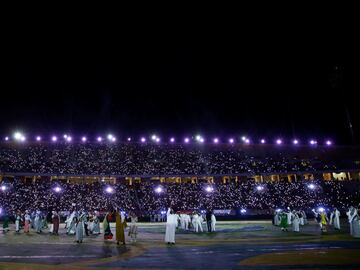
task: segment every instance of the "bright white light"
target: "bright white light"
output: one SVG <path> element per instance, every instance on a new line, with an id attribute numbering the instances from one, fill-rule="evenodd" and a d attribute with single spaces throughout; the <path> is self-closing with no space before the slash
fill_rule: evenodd
<path id="1" fill-rule="evenodd" d="M 314 188 L 315 190 L 315 185 L 314 184 L 310 184 L 309 183 L 308 188 L 313 190 Z"/>
<path id="2" fill-rule="evenodd" d="M 65 139 L 67 139 L 68 135 L 66 134 L 64 134 L 63 137 Z"/>
<path id="3" fill-rule="evenodd" d="M 142 137 L 141 140 L 142 143 L 145 143 L 146 142 L 146 138 L 144 137 Z"/>
<path id="4" fill-rule="evenodd" d="M 130 143 L 131 139 L 130 136 L 129 138 L 128 136 L 127 141 L 129 141 Z"/>
<path id="5" fill-rule="evenodd" d="M 170 142 L 173 143 L 175 142 L 175 138 L 171 137 L 173 138 L 170 138 Z"/>
<path id="6" fill-rule="evenodd" d="M 211 192 L 214 190 L 213 187 L 209 186 L 207 186 L 205 190 L 210 193 Z"/>
<path id="7" fill-rule="evenodd" d="M 240 212 L 242 213 L 246 213 L 247 212 L 246 209 L 241 209 Z"/>
<path id="8" fill-rule="evenodd" d="M 9 137 L 5 137 L 5 141 L 8 141 L 9 139 Z"/>
<path id="9" fill-rule="evenodd" d="M 20 141 L 24 142 L 26 139 L 23 135 L 20 139 Z"/>
<path id="10" fill-rule="evenodd" d="M 326 143 L 326 145 L 330 146 L 331 144 L 332 146 L 332 142 L 329 140 L 327 140 Z"/>
<path id="11" fill-rule="evenodd" d="M 261 142 L 260 140 L 261 144 L 265 144 L 266 140 L 265 142 L 265 139 L 261 139 Z"/>
<path id="12" fill-rule="evenodd" d="M 280 145 L 281 143 L 282 145 L 282 140 L 281 139 L 277 139 L 276 142 L 276 144 Z"/>
<path id="13" fill-rule="evenodd" d="M 4 191 L 8 188 L 4 185 L 2 185 L 1 188 L 2 191 Z"/>
<path id="14" fill-rule="evenodd" d="M 218 138 L 214 138 L 213 141 L 215 144 L 219 143 L 219 139 Z"/>
<path id="15" fill-rule="evenodd" d="M 294 145 L 297 145 L 299 143 L 297 139 L 294 139 L 293 142 Z"/>
<path id="16" fill-rule="evenodd" d="M 246 139 L 246 136 L 242 136 L 241 139 L 243 141 L 247 140 Z"/>
<path id="17" fill-rule="evenodd" d="M 232 138 L 230 138 L 229 141 L 229 143 L 233 144 L 234 143 L 234 139 Z"/>
<path id="18" fill-rule="evenodd" d="M 52 136 L 51 140 L 54 142 L 58 141 L 57 140 L 57 137 L 56 136 Z"/>
<path id="19" fill-rule="evenodd" d="M 319 207 L 318 210 L 320 212 L 324 212 L 326 210 L 322 207 Z"/>
<path id="20" fill-rule="evenodd" d="M 317 143 L 317 141 L 315 140 L 310 140 L 310 144 L 312 145 L 316 145 Z"/>
<path id="21" fill-rule="evenodd" d="M 61 192 L 61 188 L 57 186 L 57 187 L 54 188 L 54 191 L 58 193 Z"/>
<path id="22" fill-rule="evenodd" d="M 103 141 L 102 140 L 102 137 L 98 137 L 97 140 L 99 142 Z"/>
<path id="23" fill-rule="evenodd" d="M 109 186 L 105 189 L 107 193 L 112 193 L 114 191 L 112 187 Z"/>
<path id="24" fill-rule="evenodd" d="M 36 139 L 36 141 L 41 141 L 41 137 L 39 136 L 37 136 Z"/>
<path id="25" fill-rule="evenodd" d="M 204 143 L 204 138 L 200 138 L 199 142 L 202 143 Z"/>
<path id="26" fill-rule="evenodd" d="M 258 186 L 255 188 L 259 191 L 261 191 L 265 188 L 262 186 Z"/>
<path id="27" fill-rule="evenodd" d="M 250 144 L 250 139 L 246 138 L 248 139 L 245 139 L 245 143 L 248 144 Z"/>
<path id="28" fill-rule="evenodd" d="M 154 140 L 158 143 L 160 142 L 160 138 L 158 137 Z"/>
<path id="29" fill-rule="evenodd" d="M 72 137 L 71 136 L 67 136 L 66 140 L 67 142 L 71 142 L 72 141 Z"/>
<path id="30" fill-rule="evenodd" d="M 0 216 L 2 213 L 2 208 L 0 208 Z"/>
<path id="31" fill-rule="evenodd" d="M 15 132 L 13 137 L 14 137 L 15 140 L 21 140 L 21 139 L 23 136 L 21 132 Z"/>
<path id="32" fill-rule="evenodd" d="M 162 211 L 160 212 L 162 215 L 166 214 L 166 211 Z"/>
<path id="33" fill-rule="evenodd" d="M 201 137 L 200 135 L 197 135 L 196 138 L 197 141 L 200 141 Z"/>
<path id="34" fill-rule="evenodd" d="M 113 136 L 112 134 L 108 134 L 107 138 L 108 140 L 112 140 Z"/>
<path id="35" fill-rule="evenodd" d="M 115 136 L 114 138 L 113 136 L 111 139 L 112 142 L 115 142 L 116 140 Z"/>
<path id="36" fill-rule="evenodd" d="M 151 139 L 155 141 L 157 138 L 157 136 L 155 134 L 151 136 Z"/>
<path id="37" fill-rule="evenodd" d="M 190 139 L 189 141 L 189 138 L 186 137 L 184 140 L 185 143 L 189 143 Z"/>
<path id="38" fill-rule="evenodd" d="M 276 209 L 276 212 L 279 212 L 283 209 Z"/>
<path id="39" fill-rule="evenodd" d="M 87 139 L 84 135 L 81 140 L 83 141 L 81 142 L 86 142 L 87 140 Z"/>
<path id="40" fill-rule="evenodd" d="M 161 193 L 163 191 L 162 187 L 158 186 L 160 187 L 155 188 L 155 192 L 157 193 Z"/>

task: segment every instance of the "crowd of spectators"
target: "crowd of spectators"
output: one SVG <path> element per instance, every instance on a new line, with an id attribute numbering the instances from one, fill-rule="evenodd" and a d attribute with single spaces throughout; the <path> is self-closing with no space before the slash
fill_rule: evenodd
<path id="1" fill-rule="evenodd" d="M 293 148 L 289 152 L 285 146 L 274 147 L 267 151 L 248 151 L 246 147 L 242 148 L 236 145 L 165 145 L 128 143 L 118 144 L 98 144 L 94 143 L 74 144 L 63 144 L 41 143 L 37 144 L 0 144 L 0 172 L 11 173 L 61 174 L 82 175 L 117 175 L 121 176 L 134 175 L 219 175 L 246 173 L 250 174 L 296 172 L 309 172 L 325 170 L 336 170 L 348 168 L 354 169 L 360 167 L 353 159 L 347 160 L 330 158 L 327 154 L 320 156 L 321 150 L 305 155 Z"/>

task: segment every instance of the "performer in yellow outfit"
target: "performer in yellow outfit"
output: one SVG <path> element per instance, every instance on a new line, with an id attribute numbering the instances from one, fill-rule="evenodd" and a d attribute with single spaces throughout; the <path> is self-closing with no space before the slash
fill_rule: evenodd
<path id="1" fill-rule="evenodd" d="M 327 225 L 328 219 L 326 214 L 324 210 L 323 212 L 320 213 L 320 218 L 321 218 L 320 222 L 321 226 L 321 230 L 324 232 L 327 232 Z"/>
<path id="2" fill-rule="evenodd" d="M 118 246 L 120 241 L 121 242 L 125 245 L 125 235 L 124 231 L 127 226 L 126 220 L 125 219 L 125 215 L 121 212 L 120 214 L 118 209 L 117 208 L 115 215 L 116 219 L 116 236 L 117 244 Z"/>

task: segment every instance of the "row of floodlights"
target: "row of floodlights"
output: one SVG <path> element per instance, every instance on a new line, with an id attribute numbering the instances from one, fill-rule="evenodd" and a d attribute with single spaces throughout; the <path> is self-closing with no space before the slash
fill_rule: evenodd
<path id="1" fill-rule="evenodd" d="M 188 144 L 192 142 L 196 142 L 200 144 L 205 143 L 205 139 L 202 135 L 197 135 L 193 137 L 186 137 L 183 139 L 183 143 Z M 144 143 L 150 142 L 159 143 L 161 142 L 161 138 L 154 134 L 148 138 L 143 136 L 139 138 L 139 142 Z M 106 141 L 114 143 L 117 139 L 113 134 L 109 134 L 105 137 L 100 136 L 96 137 L 96 141 L 100 143 Z M 230 144 L 233 144 L 237 142 L 241 142 L 245 144 L 251 144 L 252 140 L 246 136 L 242 136 L 240 141 L 239 139 L 238 141 L 234 138 L 228 138 L 227 142 Z M 26 141 L 26 137 L 20 132 L 14 132 L 13 138 L 15 141 L 24 142 Z M 65 134 L 63 136 L 63 141 L 64 141 L 69 143 L 73 141 L 73 137 L 71 135 Z M 61 138 L 55 135 L 50 137 L 51 142 L 57 142 L 61 140 Z M 274 141 L 276 145 L 282 145 L 284 142 L 282 138 L 278 138 Z M 314 139 L 310 139 L 308 143 L 313 146 L 317 146 L 318 141 Z M 221 143 L 220 138 L 216 137 L 211 140 L 215 144 Z M 300 145 L 300 139 L 293 139 L 292 142 L 293 145 Z M 334 143 L 330 140 L 326 140 L 324 143 L 325 145 L 330 146 Z M 85 136 L 81 137 L 81 142 L 86 143 L 89 139 Z M 176 138 L 172 137 L 168 139 L 170 143 L 176 143 Z M 263 138 L 259 140 L 259 144 L 265 144 L 268 142 Z M 42 137 L 38 135 L 34 138 L 38 142 L 42 141 Z M 133 138 L 128 137 L 126 142 L 131 142 Z M 6 136 L 4 141 L 9 141 L 10 137 Z"/>

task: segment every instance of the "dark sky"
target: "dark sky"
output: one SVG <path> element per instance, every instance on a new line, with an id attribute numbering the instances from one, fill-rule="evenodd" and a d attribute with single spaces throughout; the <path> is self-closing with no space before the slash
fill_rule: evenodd
<path id="1" fill-rule="evenodd" d="M 299 137 L 307 140 L 311 137 L 320 138 L 333 138 L 340 143 L 351 143 L 345 107 L 347 107 L 354 127 L 355 137 L 359 141 L 360 125 L 358 100 L 355 93 L 360 89 L 358 64 L 353 63 L 345 47 L 329 41 L 322 43 L 295 39 L 290 41 L 282 40 L 260 40 L 254 43 L 236 44 L 230 42 L 204 44 L 204 46 L 194 46 L 190 43 L 184 44 L 176 43 L 149 44 L 146 40 L 133 46 L 97 46 L 74 45 L 69 41 L 61 43 L 44 44 L 28 47 L 13 59 L 10 74 L 16 78 L 7 91 L 2 91 L 2 104 L 0 108 L 0 132 L 2 136 L 18 129 L 28 133 L 71 132 L 75 134 L 94 134 L 111 131 L 121 136 L 149 134 L 155 131 L 162 135 L 182 135 L 200 132 L 206 135 L 236 135 L 247 134 L 254 137 Z"/>

